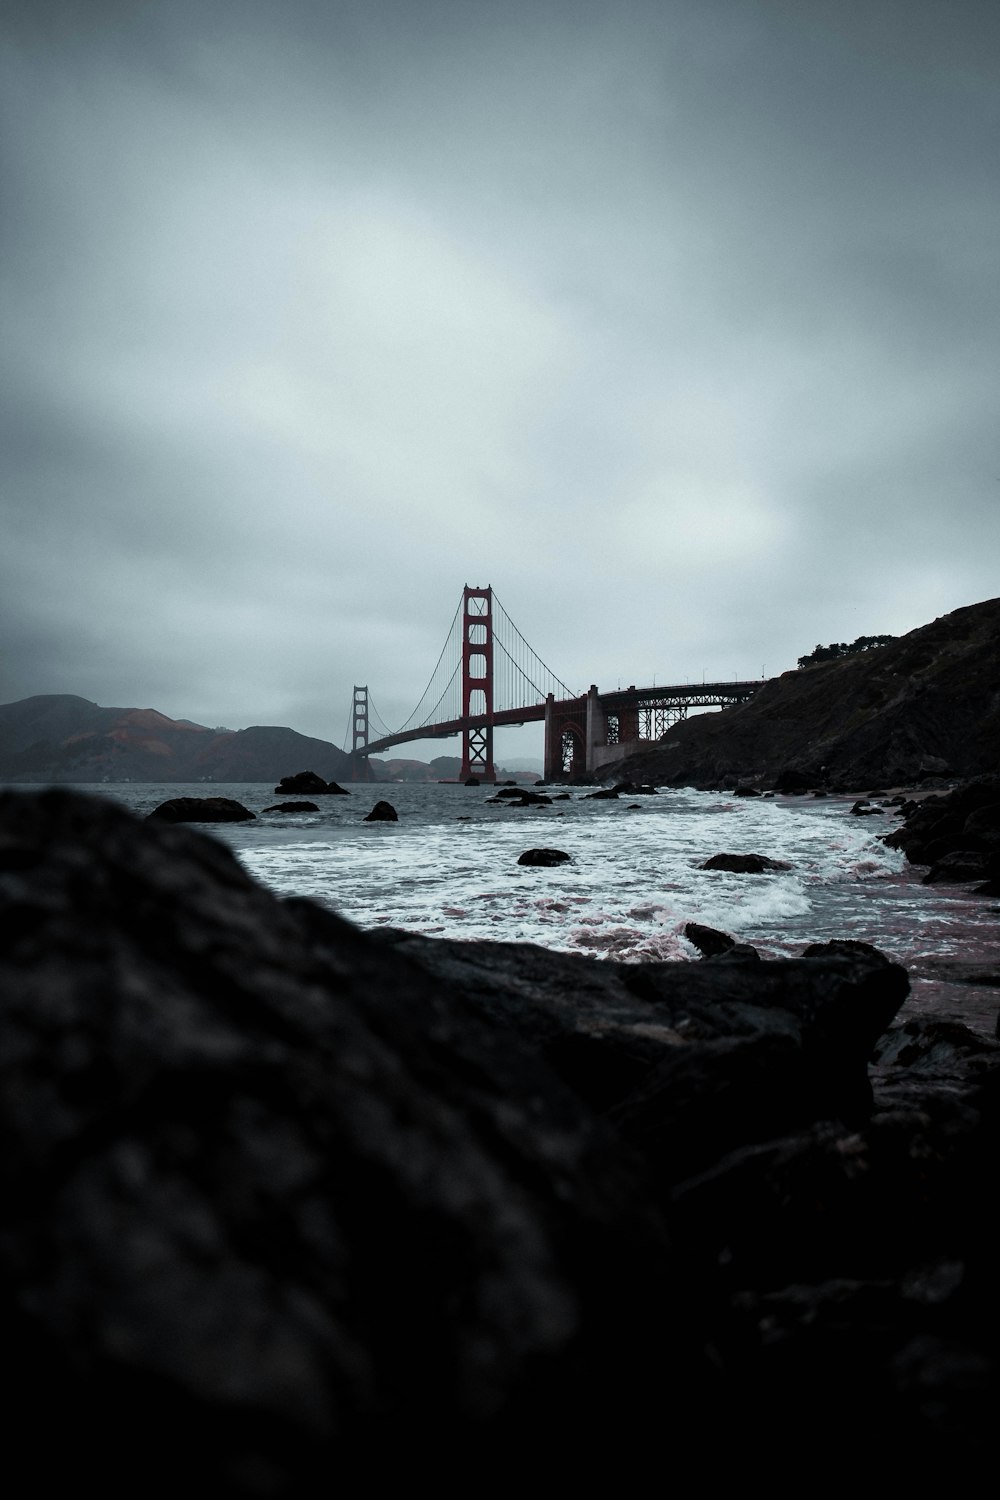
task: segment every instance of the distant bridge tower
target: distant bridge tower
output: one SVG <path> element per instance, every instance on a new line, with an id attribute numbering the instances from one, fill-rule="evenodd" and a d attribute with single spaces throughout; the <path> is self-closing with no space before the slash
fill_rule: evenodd
<path id="1" fill-rule="evenodd" d="M 471 775 L 484 782 L 496 782 L 493 758 L 493 620 L 491 587 L 475 588 L 465 585 L 463 596 L 462 673 L 462 718 L 482 720 L 475 726 L 467 724 L 462 733 L 463 752 L 460 778 L 464 783 Z"/>
<path id="2" fill-rule="evenodd" d="M 353 733 L 351 781 L 368 781 L 373 778 L 367 755 L 367 748 L 369 740 L 369 710 L 368 687 L 355 685 L 353 691 Z"/>

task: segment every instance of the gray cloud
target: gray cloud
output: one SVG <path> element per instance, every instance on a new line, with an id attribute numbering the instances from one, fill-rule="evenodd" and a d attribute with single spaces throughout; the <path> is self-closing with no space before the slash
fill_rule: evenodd
<path id="1" fill-rule="evenodd" d="M 526 636 L 572 686 L 779 672 L 819 641 L 908 629 L 997 592 L 1000 460 L 996 446 L 999 17 L 994 5 L 917 3 L 517 4 L 433 3 L 7 3 L 2 62 L 3 521 L 3 700 L 59 690 L 218 723 L 280 722 L 340 742 L 355 681 L 366 681 L 389 722 L 405 720 L 430 673 L 464 583 L 491 583 Z"/>

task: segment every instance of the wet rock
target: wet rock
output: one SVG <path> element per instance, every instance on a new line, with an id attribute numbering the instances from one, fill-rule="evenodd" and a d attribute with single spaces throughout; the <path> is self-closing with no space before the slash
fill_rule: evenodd
<path id="1" fill-rule="evenodd" d="M 294 794 L 325 795 L 350 795 L 347 790 L 334 781 L 328 782 L 312 771 L 304 771 L 294 775 L 284 777 L 274 789 L 274 793 L 286 795 Z"/>
<path id="2" fill-rule="evenodd" d="M 746 784 L 741 784 L 734 787 L 731 795 L 738 797 L 752 798 L 761 796 L 761 790 Z"/>
<path id="3" fill-rule="evenodd" d="M 398 815 L 396 810 L 388 801 L 379 800 L 362 821 L 398 821 Z"/>
<path id="4" fill-rule="evenodd" d="M 512 806 L 549 805 L 553 799 L 548 795 L 524 788 L 506 788 L 487 800 L 492 803 L 503 801 Z"/>
<path id="5" fill-rule="evenodd" d="M 257 815 L 235 800 L 221 797 L 196 798 L 192 797 L 181 797 L 167 800 L 147 815 L 148 819 L 170 823 L 215 823 L 254 820 Z"/>
<path id="6" fill-rule="evenodd" d="M 273 805 L 262 810 L 266 812 L 301 813 L 320 811 L 318 805 L 307 801 L 294 801 Z"/>
<path id="7" fill-rule="evenodd" d="M 521 855 L 517 856 L 517 864 L 565 864 L 570 856 L 561 849 L 526 849 Z"/>
<path id="8" fill-rule="evenodd" d="M 736 939 L 721 931 L 705 925 L 694 922 L 687 922 L 684 928 L 684 936 L 706 957 L 714 956 L 736 946 Z"/>
<path id="9" fill-rule="evenodd" d="M 718 870 L 739 873 L 760 873 L 786 871 L 792 868 L 790 864 L 761 855 L 752 853 L 719 853 L 708 860 L 699 867 L 704 870 Z"/>
<path id="10" fill-rule="evenodd" d="M 620 794 L 617 787 L 606 787 L 587 794 L 585 800 L 617 800 Z"/>

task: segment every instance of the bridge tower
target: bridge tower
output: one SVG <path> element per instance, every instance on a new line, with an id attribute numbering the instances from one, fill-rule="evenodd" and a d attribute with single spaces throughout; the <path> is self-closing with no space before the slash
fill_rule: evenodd
<path id="1" fill-rule="evenodd" d="M 491 587 L 475 588 L 466 585 L 463 594 L 462 679 L 462 716 L 464 720 L 477 719 L 483 721 L 473 726 L 467 722 L 462 734 L 462 761 L 460 778 L 464 783 L 471 776 L 485 782 L 496 782 L 493 758 L 493 620 Z"/>
<path id="2" fill-rule="evenodd" d="M 370 767 L 367 756 L 367 748 L 369 740 L 369 712 L 368 687 L 355 685 L 353 691 L 353 735 L 351 777 L 351 781 L 368 781 L 372 779 Z"/>

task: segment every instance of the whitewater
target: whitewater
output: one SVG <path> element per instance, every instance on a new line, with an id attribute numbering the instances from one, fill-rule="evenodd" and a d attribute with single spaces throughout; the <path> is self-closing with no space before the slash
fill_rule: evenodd
<path id="1" fill-rule="evenodd" d="M 227 842 L 250 875 L 280 896 L 306 896 L 364 928 L 392 927 L 439 937 L 535 943 L 551 949 L 628 962 L 699 960 L 701 955 L 683 933 L 690 921 L 717 928 L 756 948 L 762 958 L 798 956 L 808 944 L 846 938 L 870 943 L 909 969 L 914 1002 L 946 1010 L 992 1033 L 999 1002 L 996 903 L 975 894 L 970 886 L 924 886 L 921 870 L 879 839 L 899 824 L 890 806 L 869 817 L 851 814 L 854 798 L 739 797 L 684 788 L 604 800 L 591 797 L 592 788 L 544 788 L 551 804 L 521 808 L 497 798 L 497 788 L 446 783 L 350 783 L 347 795 L 320 797 L 314 814 L 268 812 L 284 798 L 266 783 L 111 783 L 79 788 L 113 798 L 142 816 L 173 797 L 230 796 L 257 815 L 246 823 L 202 825 L 199 830 Z M 703 870 L 704 861 L 719 852 L 761 854 L 789 865 L 788 871 L 751 875 Z M 520 853 L 538 847 L 562 849 L 570 860 L 552 867 L 519 865 Z M 378 800 L 388 800 L 399 814 L 396 823 L 364 821 Z M 955 975 L 978 965 L 983 972 L 974 986 Z"/>

